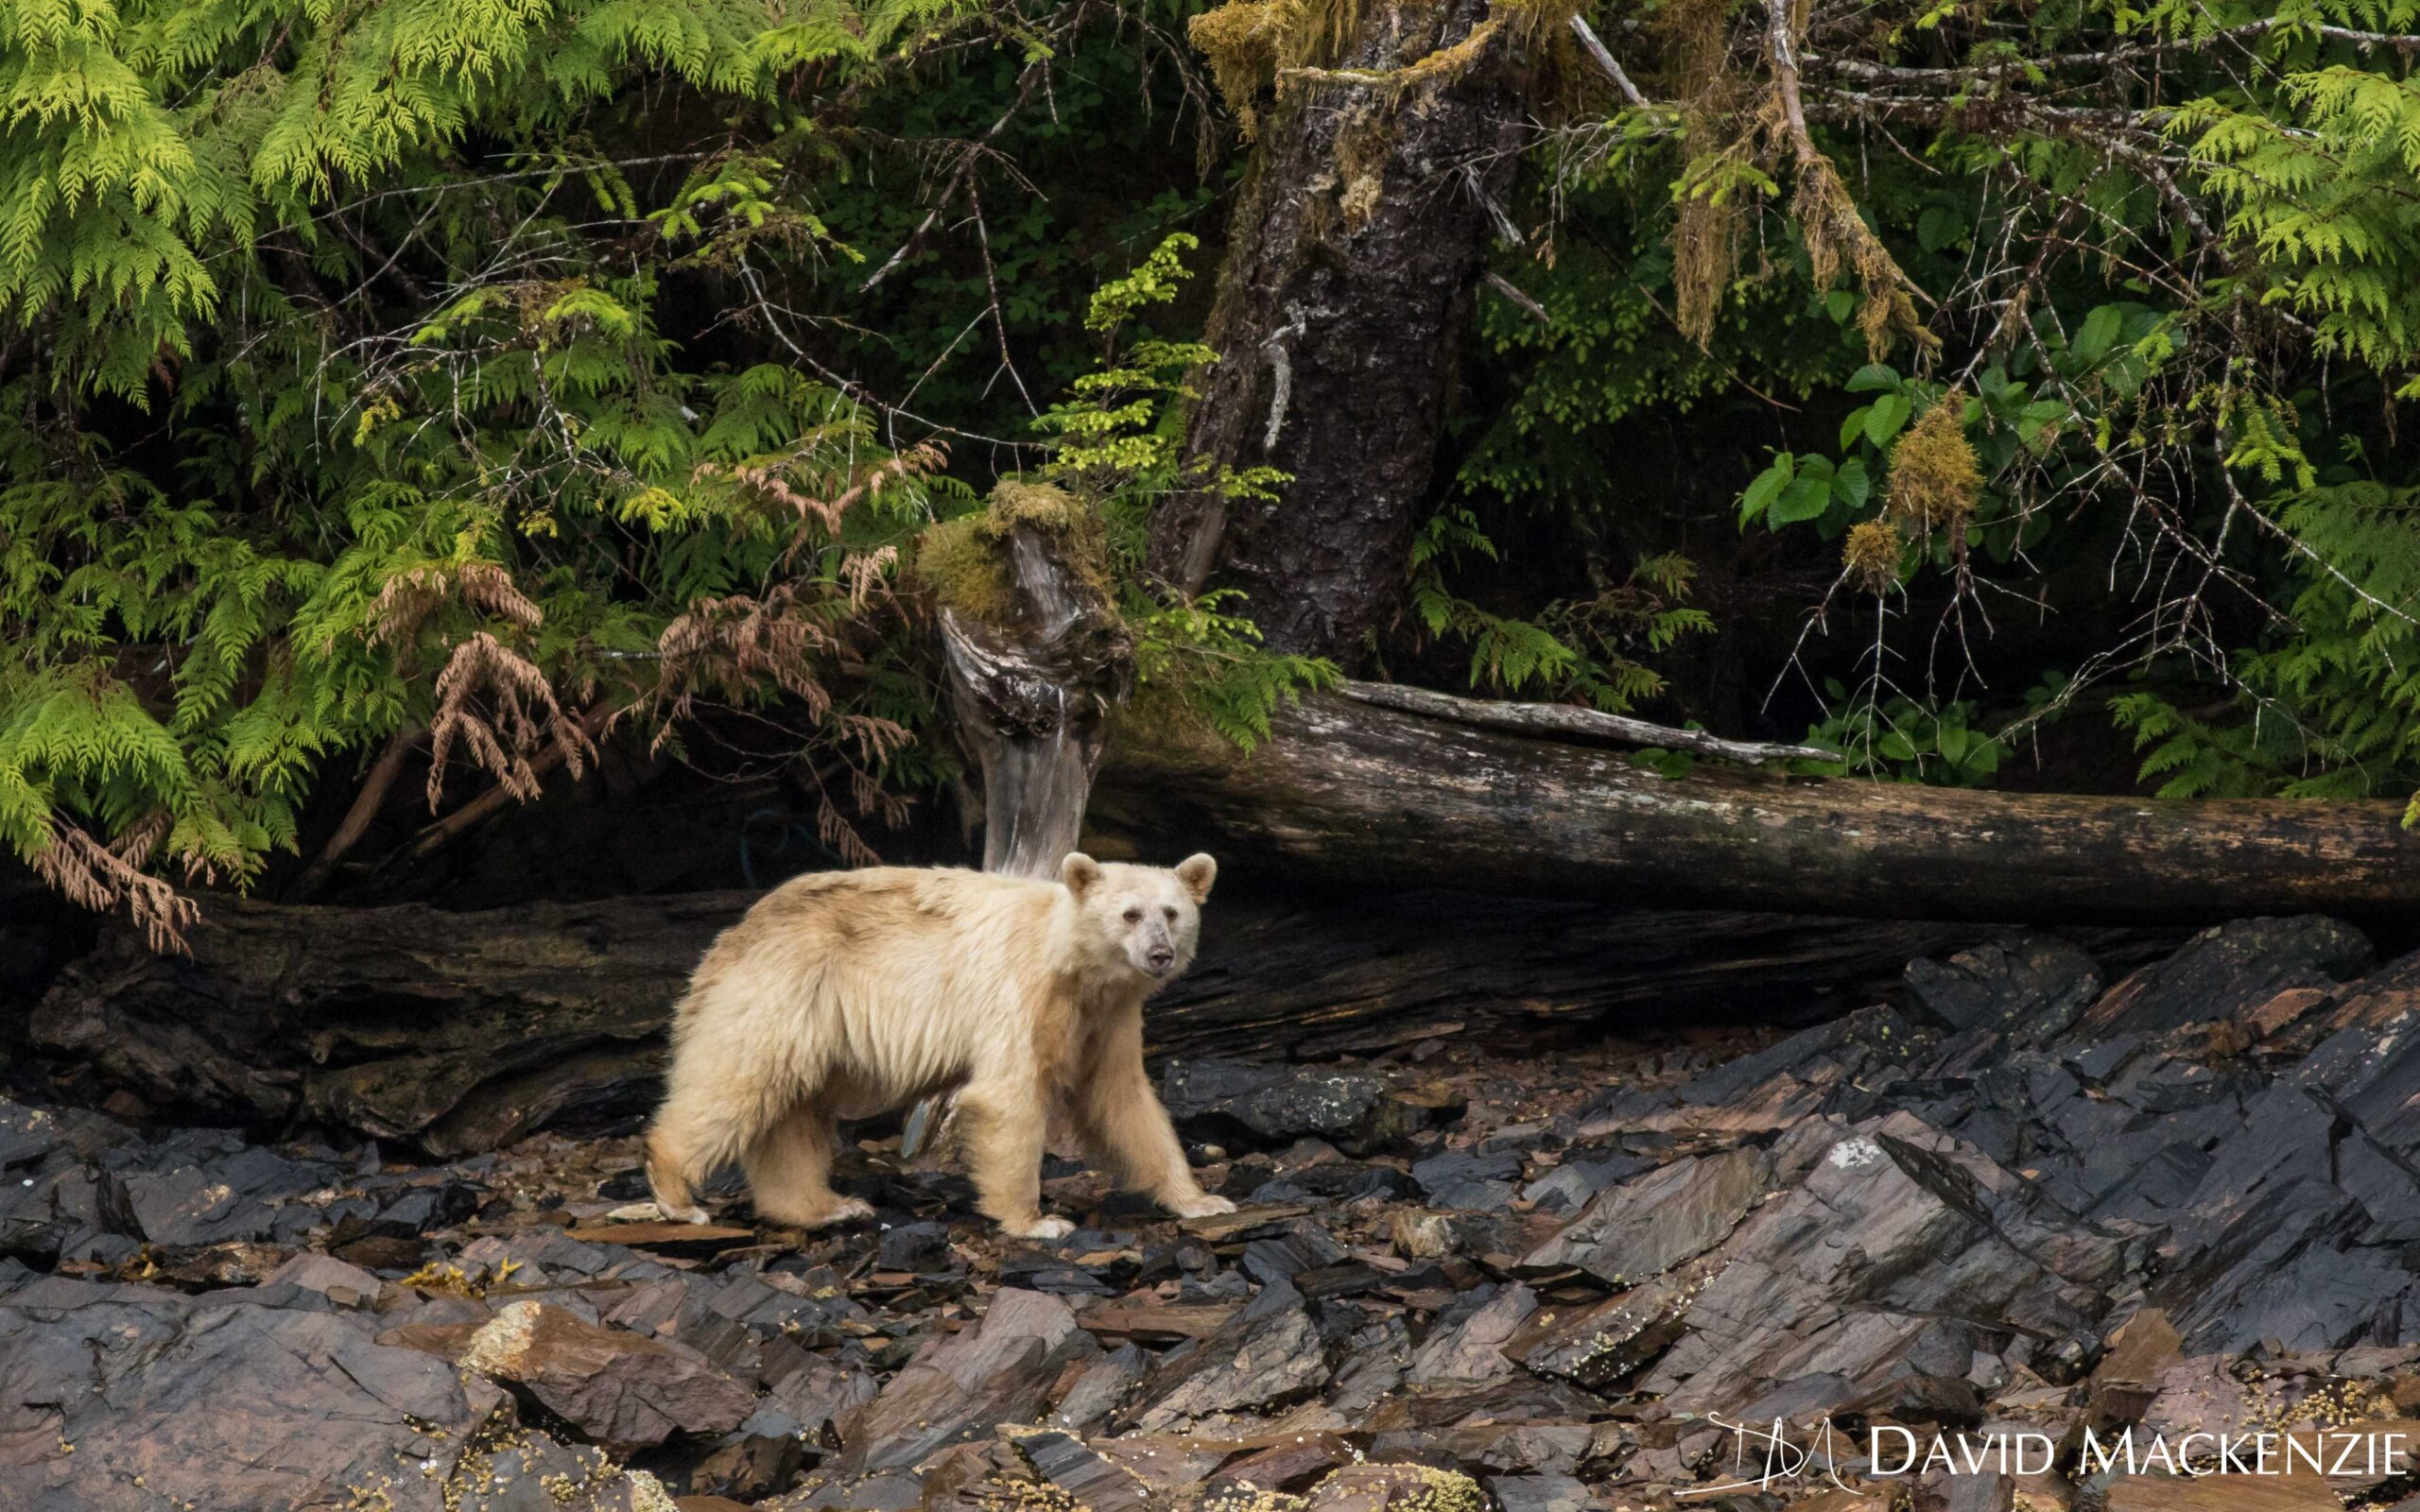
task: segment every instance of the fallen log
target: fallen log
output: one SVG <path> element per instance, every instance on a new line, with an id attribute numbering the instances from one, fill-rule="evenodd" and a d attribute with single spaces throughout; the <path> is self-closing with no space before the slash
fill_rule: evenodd
<path id="1" fill-rule="evenodd" d="M 753 893 L 719 892 L 450 914 L 419 904 L 352 910 L 210 899 L 187 958 L 152 954 L 135 931 L 115 923 L 54 983 L 29 1017 L 28 1041 L 171 1114 L 269 1127 L 319 1125 L 407 1141 L 441 1156 L 494 1147 L 568 1113 L 620 1117 L 654 1098 L 668 1012 L 703 947 L 752 902 Z M 1971 923 L 1857 922 L 1772 914 L 1657 912 L 1399 890 L 1274 900 L 1221 889 L 1196 968 L 1150 1006 L 1152 1054 L 1305 1057 L 1381 1048 L 1436 1035 L 1689 1015 L 1794 1019 L 1854 1008 L 1884 993 L 1911 956 L 1960 950 L 1990 932 Z M 2078 936 L 2088 947 L 2123 950 L 2151 936 L 2102 931 Z"/>
<path id="2" fill-rule="evenodd" d="M 1094 801 L 1094 823 L 1166 843 L 1223 847 L 1229 874 L 1358 884 L 1438 885 L 1477 892 L 1663 906 L 1755 907 L 1882 918 L 2201 922 L 2245 915 L 2308 911 L 2407 920 L 2420 902 L 2420 835 L 2403 828 L 2401 803 L 2273 799 L 2218 800 L 1979 792 L 1702 765 L 1666 777 L 1604 741 L 1509 732 L 1488 704 L 1451 718 L 1326 694 L 1278 710 L 1270 736 L 1250 755 L 1174 726 L 1120 728 Z"/>

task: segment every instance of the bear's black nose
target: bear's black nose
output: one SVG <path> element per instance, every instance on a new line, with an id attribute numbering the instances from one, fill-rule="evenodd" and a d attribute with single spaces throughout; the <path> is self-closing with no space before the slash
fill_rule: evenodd
<path id="1" fill-rule="evenodd" d="M 1171 948 L 1160 947 L 1150 951 L 1147 957 L 1149 966 L 1155 971 L 1165 971 L 1174 965 L 1175 954 Z"/>

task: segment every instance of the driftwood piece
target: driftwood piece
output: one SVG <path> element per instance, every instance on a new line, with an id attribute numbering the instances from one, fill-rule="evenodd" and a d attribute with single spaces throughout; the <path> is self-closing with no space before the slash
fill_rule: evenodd
<path id="1" fill-rule="evenodd" d="M 1229 874 L 1383 885 L 1448 885 L 1466 891 L 1640 905 L 1747 907 L 1887 918 L 2207 922 L 2243 915 L 2312 912 L 2408 920 L 2420 903 L 2420 833 L 2403 828 L 2400 802 L 2192 799 L 1979 792 L 1710 767 L 1665 778 L 1608 747 L 1527 737 L 1327 695 L 1279 709 L 1270 736 L 1247 758 L 1214 741 L 1163 730 L 1121 728 L 1095 798 L 1094 821 L 1165 843 L 1224 846 Z"/>
<path id="2" fill-rule="evenodd" d="M 261 1125 L 321 1123 L 451 1153 L 493 1147 L 569 1112 L 636 1112 L 655 1096 L 668 1011 L 712 936 L 740 917 L 755 894 L 721 892 L 451 914 L 419 904 L 346 910 L 211 900 L 188 959 L 152 955 L 134 932 L 116 924 L 55 984 L 31 1016 L 30 1040 L 45 1053 L 77 1059 L 164 1110 Z M 1434 1035 L 1680 1013 L 1792 1017 L 1855 1006 L 1888 988 L 1910 956 L 1962 949 L 1989 932 L 1974 924 L 1861 923 L 1766 914 L 1675 914 L 1421 892 L 1388 892 L 1270 902 L 1225 891 L 1212 903 L 1201 958 L 1146 1015 L 1154 1055 L 1311 1056 L 1374 1048 Z"/>
<path id="3" fill-rule="evenodd" d="M 1567 705 L 1476 699 L 1404 685 L 1346 680 L 1339 690 L 1346 698 L 1399 712 L 1511 732 L 1558 738 L 1599 739 L 1648 747 L 1668 747 L 1754 765 L 1780 760 L 1839 761 L 1839 752 L 1810 746 L 1731 740 L 1701 730 L 1692 730 Z"/>

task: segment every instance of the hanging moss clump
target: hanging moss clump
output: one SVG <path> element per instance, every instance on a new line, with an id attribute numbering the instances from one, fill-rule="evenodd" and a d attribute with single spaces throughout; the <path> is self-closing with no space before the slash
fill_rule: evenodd
<path id="1" fill-rule="evenodd" d="M 1842 559 L 1845 572 L 1862 590 L 1879 596 L 1896 583 L 1898 563 L 1903 542 L 1897 529 L 1887 520 L 1871 520 L 1851 526 L 1844 542 Z"/>
<path id="2" fill-rule="evenodd" d="M 1186 25 L 1190 41 L 1208 60 L 1215 84 L 1236 115 L 1241 132 L 1248 141 L 1256 135 L 1258 95 L 1274 85 L 1279 68 L 1292 61 L 1304 18 L 1302 0 L 1235 0 L 1195 16 Z"/>
<path id="3" fill-rule="evenodd" d="M 1979 462 L 1962 429 L 1963 397 L 1954 388 L 1924 414 L 1899 441 L 1891 459 L 1885 517 L 1926 533 L 1970 517 L 1979 503 L 1981 482 Z"/>

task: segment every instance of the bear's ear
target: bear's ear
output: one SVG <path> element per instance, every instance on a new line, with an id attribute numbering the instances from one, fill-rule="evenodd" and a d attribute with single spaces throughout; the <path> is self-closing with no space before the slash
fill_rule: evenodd
<path id="1" fill-rule="evenodd" d="M 1099 879 L 1101 872 L 1100 865 L 1083 852 L 1071 852 L 1063 861 L 1061 871 L 1062 881 L 1071 893 L 1080 899 L 1089 887 Z"/>
<path id="2" fill-rule="evenodd" d="M 1217 862 L 1207 852 L 1194 854 L 1179 864 L 1174 869 L 1176 876 L 1186 888 L 1197 904 L 1205 902 L 1211 891 L 1217 872 Z"/>

